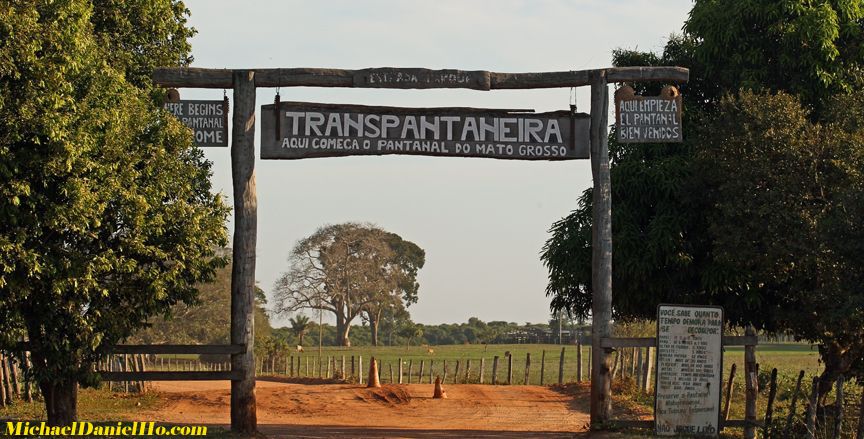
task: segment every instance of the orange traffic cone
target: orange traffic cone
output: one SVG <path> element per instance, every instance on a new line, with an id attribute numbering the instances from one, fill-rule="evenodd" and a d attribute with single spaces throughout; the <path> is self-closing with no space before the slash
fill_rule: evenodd
<path id="1" fill-rule="evenodd" d="M 367 388 L 376 387 L 381 387 L 378 371 L 377 362 L 373 356 L 370 360 L 370 364 L 369 373 L 367 381 Z"/>
<path id="2" fill-rule="evenodd" d="M 440 376 L 436 376 L 434 391 L 433 395 L 433 399 L 440 399 L 447 398 L 446 392 L 442 388 Z"/>

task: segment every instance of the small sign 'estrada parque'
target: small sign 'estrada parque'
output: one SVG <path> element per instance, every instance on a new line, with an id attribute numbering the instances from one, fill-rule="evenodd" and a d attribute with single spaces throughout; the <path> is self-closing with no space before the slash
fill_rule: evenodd
<path id="1" fill-rule="evenodd" d="M 563 111 L 539 114 L 512 111 L 451 108 L 421 109 L 285 102 L 261 106 L 261 159 L 295 159 L 315 157 L 398 154 L 533 160 L 559 160 L 580 159 L 589 158 L 589 116 Z"/>
<path id="2" fill-rule="evenodd" d="M 628 86 L 623 86 L 615 92 L 616 112 L 617 138 L 620 143 L 644 143 L 679 142 L 683 141 L 681 120 L 682 112 L 682 99 L 676 88 L 671 86 L 664 87 L 659 96 L 650 96 L 646 97 L 635 95 L 634 89 Z"/>

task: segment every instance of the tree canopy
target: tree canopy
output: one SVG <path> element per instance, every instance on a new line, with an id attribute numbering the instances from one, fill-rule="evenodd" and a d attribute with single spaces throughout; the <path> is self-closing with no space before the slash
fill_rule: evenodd
<path id="1" fill-rule="evenodd" d="M 25 334 L 30 343 L 34 376 L 46 400 L 49 423 L 67 424 L 76 418 L 76 385 L 96 383 L 91 366 L 105 346 L 115 345 L 174 304 L 193 302 L 197 295 L 195 285 L 212 277 L 223 261 L 214 251 L 226 242 L 225 222 L 227 211 L 220 198 L 210 193 L 210 165 L 193 145 L 189 130 L 154 104 L 148 82 L 131 78 L 149 76 L 149 69 L 157 63 L 183 64 L 189 59 L 184 7 L 177 1 L 97 2 L 73 0 L 58 2 L 5 2 L 0 11 L 0 268 L 0 331 L 8 343 Z M 120 18 L 135 8 L 158 26 L 107 26 L 108 17 Z M 153 56 L 154 51 L 163 51 L 167 58 Z"/>
<path id="2" fill-rule="evenodd" d="M 376 328 L 381 315 L 386 309 L 395 309 L 416 302 L 419 286 L 416 280 L 417 271 L 424 265 L 425 255 L 421 248 L 397 235 L 368 224 L 347 223 L 322 227 L 310 236 L 299 241 L 292 250 L 289 259 L 289 268 L 275 284 L 276 311 L 283 314 L 305 309 L 314 309 L 331 312 L 335 315 L 341 344 L 350 346 L 349 335 L 352 321 L 363 313 L 368 313 Z"/>
<path id="3" fill-rule="evenodd" d="M 862 178 L 861 98 L 850 92 L 861 87 L 863 2 L 744 1 L 724 2 L 702 0 L 695 2 L 682 36 L 672 37 L 661 55 L 625 50 L 614 52 L 615 65 L 678 65 L 690 68 L 691 81 L 684 86 L 684 144 L 618 144 L 614 132 L 610 135 L 613 247 L 613 311 L 616 319 L 652 318 L 658 302 L 723 305 L 731 325 L 751 324 L 769 331 L 790 331 L 798 337 L 818 343 L 826 368 L 823 374 L 823 395 L 836 374 L 862 369 L 862 273 L 861 246 Z M 549 270 L 548 294 L 552 297 L 552 307 L 587 317 L 591 301 L 591 195 L 586 190 L 576 211 L 553 225 L 541 255 Z M 659 85 L 634 84 L 638 92 L 655 95 Z"/>

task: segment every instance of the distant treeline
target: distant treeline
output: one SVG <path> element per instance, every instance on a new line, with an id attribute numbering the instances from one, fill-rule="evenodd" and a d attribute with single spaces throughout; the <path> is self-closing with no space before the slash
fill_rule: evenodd
<path id="1" fill-rule="evenodd" d="M 484 322 L 476 318 L 471 318 L 467 323 L 428 325 L 416 323 L 388 325 L 382 322 L 382 326 L 379 330 L 378 346 L 433 345 L 474 344 L 527 344 L 531 343 L 562 344 L 573 344 L 581 328 L 583 335 L 590 335 L 590 325 L 579 325 L 574 322 L 565 321 L 559 330 L 557 322 L 554 318 L 548 323 L 531 323 L 519 324 L 514 322 L 496 321 Z M 335 325 L 324 324 L 319 328 L 317 322 L 311 322 L 304 335 L 304 346 L 317 346 L 319 342 L 319 329 L 322 346 L 339 346 Z M 353 346 L 372 346 L 371 332 L 368 325 L 353 325 L 351 332 L 351 341 Z M 289 326 L 273 329 L 272 336 L 281 340 L 290 345 L 299 344 L 299 338 L 294 330 Z"/>

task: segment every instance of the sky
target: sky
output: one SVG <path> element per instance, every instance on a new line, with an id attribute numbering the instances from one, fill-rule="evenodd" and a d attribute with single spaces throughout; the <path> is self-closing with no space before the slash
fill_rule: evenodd
<path id="1" fill-rule="evenodd" d="M 470 158 L 397 156 L 326 158 L 295 160 L 259 160 L 260 122 L 256 128 L 256 175 L 258 204 L 257 281 L 272 300 L 274 283 L 287 268 L 287 257 L 295 243 L 321 226 L 346 222 L 371 222 L 421 246 L 426 252 L 426 264 L 419 274 L 419 302 L 409 307 L 413 321 L 426 324 L 465 322 L 469 317 L 522 323 L 549 321 L 549 299 L 545 295 L 547 272 L 538 256 L 552 224 L 576 208 L 579 195 L 592 184 L 589 160 L 542 162 Z M 522 1 L 510 0 L 362 1 L 259 1 L 185 0 L 192 14 L 188 23 L 199 31 L 192 41 L 193 67 L 228 68 L 310 67 L 356 69 L 375 67 L 414 67 L 511 72 L 536 72 L 592 69 L 611 66 L 611 52 L 617 48 L 660 52 L 671 33 L 679 33 L 692 5 L 691 0 Z M 578 111 L 589 112 L 589 87 L 530 90 L 399 90 L 295 87 L 279 89 L 281 100 L 409 107 L 523 108 L 547 111 L 568 109 L 574 95 Z M 205 148 L 205 156 L 213 162 L 213 189 L 233 202 L 229 148 Z M 182 99 L 222 99 L 222 90 L 180 89 Z M 256 107 L 272 103 L 277 89 L 258 88 Z M 280 327 L 288 318 L 278 315 L 273 323 Z"/>

